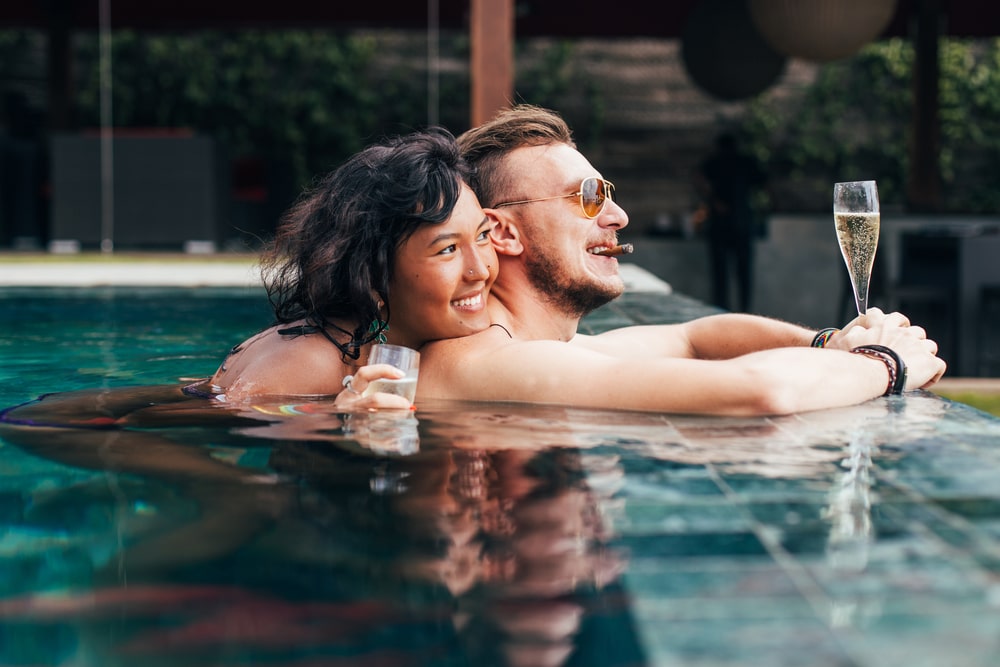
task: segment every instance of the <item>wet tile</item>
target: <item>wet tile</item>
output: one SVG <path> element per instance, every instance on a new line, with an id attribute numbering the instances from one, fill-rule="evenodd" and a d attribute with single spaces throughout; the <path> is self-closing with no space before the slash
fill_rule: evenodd
<path id="1" fill-rule="evenodd" d="M 927 536 L 933 536 L 949 547 L 967 554 L 973 554 L 982 549 L 997 550 L 997 545 L 984 543 L 980 534 L 965 520 L 950 514 L 932 503 L 914 503 L 891 503 L 884 507 L 885 513 L 893 516 L 898 524 L 905 524 L 926 531 Z"/>
<path id="2" fill-rule="evenodd" d="M 676 503 L 666 502 L 647 502 L 643 500 L 628 499 L 624 506 L 619 520 L 614 521 L 613 525 L 616 533 L 633 535 L 648 534 L 721 532 L 719 533 L 750 532 L 751 525 L 745 513 L 739 508 L 727 502 Z"/>
<path id="3" fill-rule="evenodd" d="M 738 563 L 719 560 L 712 561 L 696 558 L 685 561 L 679 560 L 665 565 L 649 558 L 633 560 L 624 578 L 634 598 L 643 600 L 651 607 L 655 601 L 672 601 L 683 600 L 685 605 L 695 601 L 713 601 L 727 603 L 740 599 L 756 600 L 780 598 L 800 598 L 801 594 L 785 570 L 770 559 L 746 560 Z M 674 615 L 683 616 L 679 610 Z"/>
<path id="4" fill-rule="evenodd" d="M 818 502 L 826 499 L 829 495 L 832 483 L 831 478 L 840 473 L 833 471 L 829 478 L 809 475 L 803 477 L 783 476 L 770 477 L 765 474 L 753 474 L 747 471 L 744 465 L 731 465 L 722 464 L 714 466 L 721 479 L 731 491 L 737 495 L 742 502 L 792 500 L 813 500 Z"/>
<path id="5" fill-rule="evenodd" d="M 708 477 L 710 474 L 703 463 L 697 462 L 687 462 L 681 459 L 686 446 L 675 443 L 661 443 L 657 446 L 646 443 L 620 449 L 620 464 L 623 471 L 629 475 L 641 475 L 655 473 L 668 473 L 675 476 L 689 475 L 696 477 Z M 655 448 L 658 457 L 653 457 L 646 454 Z M 674 457 L 669 456 L 674 452 Z"/>
<path id="6" fill-rule="evenodd" d="M 679 475 L 667 473 L 646 473 L 648 474 L 630 476 L 620 495 L 627 498 L 633 498 L 645 500 L 658 500 L 675 503 L 687 498 L 705 496 L 722 496 L 723 491 L 713 478 L 690 475 Z"/>
<path id="7" fill-rule="evenodd" d="M 741 596 L 734 598 L 721 597 L 709 598 L 700 597 L 688 598 L 654 598 L 643 594 L 632 599 L 632 608 L 635 614 L 645 622 L 665 624 L 671 624 L 680 621 L 726 621 L 739 622 L 771 620 L 784 620 L 797 621 L 814 615 L 811 605 L 807 600 L 798 595 L 767 597 Z"/>
<path id="8" fill-rule="evenodd" d="M 614 540 L 614 545 L 626 548 L 632 554 L 640 554 L 644 557 L 668 559 L 682 557 L 717 557 L 726 556 L 735 558 L 763 556 L 767 553 L 757 536 L 750 532 L 722 533 L 697 533 L 638 535 L 625 535 Z"/>
<path id="9" fill-rule="evenodd" d="M 991 667 L 996 665 L 1000 650 L 1000 614 L 962 613 L 923 616 L 915 615 L 887 615 L 876 618 L 861 630 L 839 632 L 838 637 L 852 655 L 857 655 L 864 665 L 905 665 L 909 667 L 939 667 L 943 665 L 959 665 L 963 667 Z"/>
<path id="10" fill-rule="evenodd" d="M 997 467 L 990 467 L 981 465 L 960 471 L 946 471 L 942 472 L 922 471 L 908 474 L 899 472 L 894 478 L 897 483 L 905 484 L 920 494 L 930 497 L 981 496 L 994 499 L 998 494 L 997 483 Z"/>
<path id="11" fill-rule="evenodd" d="M 994 521 L 1000 521 L 1000 498 L 995 495 L 988 497 L 956 498 L 940 498 L 933 501 L 935 505 L 947 512 L 963 518 L 974 523 Z"/>
<path id="12" fill-rule="evenodd" d="M 658 625 L 642 634 L 650 665 L 665 666 L 680 665 L 702 667 L 756 666 L 767 667 L 852 667 L 857 665 L 843 649 L 829 629 L 819 622 L 809 618 L 779 618 L 768 620 L 706 620 L 678 621 Z"/>
<path id="13" fill-rule="evenodd" d="M 865 559 L 863 567 L 849 569 L 828 558 L 804 563 L 810 574 L 830 599 L 876 599 L 896 601 L 897 606 L 913 605 L 909 611 L 920 609 L 927 612 L 939 604 L 984 606 L 990 603 L 992 593 L 989 578 L 983 571 L 969 567 L 944 555 L 917 556 L 911 551 L 905 560 L 888 560 L 876 556 Z"/>

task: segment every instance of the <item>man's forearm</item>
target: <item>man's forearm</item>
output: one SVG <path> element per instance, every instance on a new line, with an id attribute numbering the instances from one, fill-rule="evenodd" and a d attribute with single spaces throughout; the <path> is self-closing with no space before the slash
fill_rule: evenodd
<path id="1" fill-rule="evenodd" d="M 700 318 L 685 325 L 694 357 L 704 359 L 728 359 L 759 351 L 783 347 L 807 346 L 811 344 L 816 331 L 797 325 L 775 319 L 752 315 L 727 313 Z"/>

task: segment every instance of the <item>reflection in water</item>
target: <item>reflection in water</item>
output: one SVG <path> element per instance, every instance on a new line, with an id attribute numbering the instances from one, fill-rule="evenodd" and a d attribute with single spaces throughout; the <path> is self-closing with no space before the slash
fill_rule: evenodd
<path id="1" fill-rule="evenodd" d="M 876 449 L 871 432 L 863 420 L 854 426 L 846 446 L 846 458 L 840 463 L 844 471 L 839 480 L 835 480 L 829 493 L 829 503 L 824 514 L 830 525 L 826 554 L 831 571 L 840 578 L 862 575 L 868 565 L 870 551 L 876 538 L 872 522 L 872 454 Z M 829 615 L 832 627 L 854 627 L 881 614 L 881 601 L 878 596 L 860 597 L 852 594 L 831 600 Z"/>
<path id="2" fill-rule="evenodd" d="M 893 442 L 903 405 L 908 406 L 904 428 L 914 438 L 941 416 L 942 403 L 913 396 L 906 402 L 874 402 L 851 408 L 847 412 L 833 411 L 825 415 L 826 419 L 844 418 L 842 425 L 846 438 L 845 456 L 840 463 L 842 473 L 833 481 L 824 517 L 831 523 L 826 552 L 830 571 L 841 582 L 848 582 L 852 578 L 864 577 L 877 536 L 873 526 L 872 509 L 878 497 L 873 489 L 875 482 L 873 460 L 876 456 L 885 459 L 890 456 L 880 451 L 880 443 Z M 882 616 L 883 596 L 869 593 L 865 594 L 840 595 L 830 600 L 829 621 L 833 627 L 861 627 Z"/>
<path id="3" fill-rule="evenodd" d="M 243 411 L 222 411 L 184 402 L 107 419 L 107 395 L 90 395 L 91 411 L 105 416 L 100 429 L 64 426 L 92 419 L 75 396 L 52 396 L 53 414 L 75 415 L 62 426 L 6 425 L 0 438 L 36 455 L 94 472 L 84 482 L 27 494 L 22 519 L 25 529 L 73 534 L 75 551 L 71 564 L 41 549 L 19 556 L 20 567 L 47 573 L 18 587 L 20 594 L 0 602 L 1 628 L 16 628 L 20 661 L 90 665 L 145 664 L 212 664 L 256 659 L 294 665 L 339 663 L 529 665 L 642 664 L 618 580 L 625 557 L 612 546 L 603 506 L 623 476 L 615 456 L 579 451 L 607 441 L 608 424 L 567 420 L 558 408 L 519 414 L 493 409 L 470 414 L 474 431 L 457 410 L 339 414 L 320 404 L 258 405 Z M 46 415 L 44 401 L 12 416 Z"/>
<path id="4" fill-rule="evenodd" d="M 846 469 L 838 483 L 830 491 L 830 503 L 825 514 L 831 525 L 827 548 L 828 557 L 834 570 L 861 571 L 866 567 L 871 543 L 874 539 L 871 514 L 871 474 L 873 445 L 870 436 L 860 427 L 847 444 L 847 457 L 841 464 Z"/>
<path id="5" fill-rule="evenodd" d="M 414 412 L 340 413 L 324 402 L 261 403 L 241 409 L 184 398 L 172 388 L 58 394 L 9 413 L 0 437 L 21 452 L 24 485 L 0 498 L 13 526 L 0 540 L 0 553 L 6 556 L 0 614 L 0 661 L 18 664 L 120 665 L 264 663 L 303 667 L 316 664 L 641 665 L 644 657 L 632 623 L 631 595 L 620 583 L 626 557 L 615 532 L 630 529 L 622 505 L 634 497 L 623 483 L 642 485 L 646 473 L 660 499 L 686 497 L 683 490 L 665 487 L 691 470 L 726 493 L 691 504 L 696 511 L 748 502 L 737 482 L 777 489 L 790 480 L 827 493 L 827 565 L 838 578 L 862 577 L 876 545 L 871 510 L 877 500 L 873 460 L 895 457 L 896 402 L 883 400 L 847 408 L 772 419 L 718 419 L 496 404 L 426 404 Z M 852 626 L 879 613 L 878 596 L 829 598 L 831 624 Z M 909 395 L 901 426 L 912 439 L 938 419 L 942 402 Z M 759 519 L 760 541 L 791 527 L 779 517 Z M 663 502 L 664 512 L 686 504 Z"/>
<path id="6" fill-rule="evenodd" d="M 360 443 L 374 454 L 386 456 L 391 455 L 409 456 L 417 453 L 419 449 L 418 421 L 415 414 L 407 412 L 382 411 L 384 412 L 372 412 L 359 415 L 344 415 L 344 435 Z"/>

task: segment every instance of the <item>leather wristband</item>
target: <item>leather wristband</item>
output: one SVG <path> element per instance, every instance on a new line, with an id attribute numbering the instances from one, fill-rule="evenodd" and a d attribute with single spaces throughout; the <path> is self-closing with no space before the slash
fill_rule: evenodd
<path id="1" fill-rule="evenodd" d="M 903 393 L 906 383 L 907 373 L 905 364 L 900 356 L 895 351 L 888 347 L 880 345 L 864 345 L 851 349 L 852 353 L 860 354 L 881 360 L 886 366 L 889 373 L 889 380 L 884 395 L 899 395 Z"/>

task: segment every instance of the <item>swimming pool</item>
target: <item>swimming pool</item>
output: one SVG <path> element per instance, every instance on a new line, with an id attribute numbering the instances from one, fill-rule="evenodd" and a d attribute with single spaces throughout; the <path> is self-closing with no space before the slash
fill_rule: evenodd
<path id="1" fill-rule="evenodd" d="M 322 404 L 259 404 L 239 415 L 141 422 L 128 429 L 87 428 L 0 434 L 0 664 L 9 665 L 825 665 L 989 665 L 1000 655 L 1000 420 L 925 393 L 848 408 L 775 419 L 723 419 L 494 404 L 422 404 L 415 415 L 339 415 Z M 21 289 L 0 290 L 0 406 L 13 405 L 50 391 L 99 390 L 166 383 L 211 374 L 228 348 L 268 322 L 262 293 L 235 289 Z M 584 321 L 591 331 L 637 322 L 677 322 L 705 311 L 679 294 L 628 293 Z"/>

